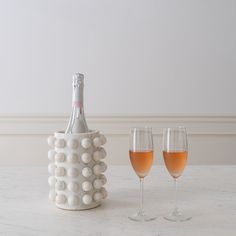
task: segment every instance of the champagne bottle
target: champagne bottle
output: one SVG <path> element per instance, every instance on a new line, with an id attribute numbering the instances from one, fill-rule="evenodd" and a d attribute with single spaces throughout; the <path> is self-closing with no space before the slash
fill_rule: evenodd
<path id="1" fill-rule="evenodd" d="M 73 81 L 72 88 L 73 86 L 72 105 L 72 110 L 67 128 L 65 133 L 85 133 L 89 131 L 88 128 L 85 117 L 83 103 L 83 97 L 84 79 L 84 75 L 79 73 L 75 73 L 77 74 L 73 75 Z"/>

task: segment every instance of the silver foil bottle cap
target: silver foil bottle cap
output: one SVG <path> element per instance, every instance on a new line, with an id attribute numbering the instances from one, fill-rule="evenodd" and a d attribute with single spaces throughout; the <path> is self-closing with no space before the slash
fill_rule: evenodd
<path id="1" fill-rule="evenodd" d="M 81 84 L 83 84 L 84 80 L 84 75 L 80 73 L 77 73 L 73 75 L 73 86 L 77 86 Z"/>

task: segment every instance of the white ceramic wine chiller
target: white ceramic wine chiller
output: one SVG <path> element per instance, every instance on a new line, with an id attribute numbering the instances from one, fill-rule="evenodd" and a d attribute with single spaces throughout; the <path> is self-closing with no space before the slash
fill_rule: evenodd
<path id="1" fill-rule="evenodd" d="M 48 138 L 48 145 L 52 148 L 48 153 L 48 158 L 50 162 L 48 166 L 48 171 L 50 175 L 48 179 L 49 187 L 50 185 L 49 199 L 54 202 L 58 208 L 69 210 L 81 210 L 90 209 L 99 206 L 102 200 L 107 197 L 107 191 L 103 186 L 106 182 L 106 178 L 103 173 L 106 171 L 107 167 L 103 160 L 106 155 L 106 151 L 102 146 L 106 143 L 106 139 L 104 135 L 100 134 L 99 131 L 93 131 L 86 133 L 70 134 L 66 134 L 63 132 L 58 132 Z"/>

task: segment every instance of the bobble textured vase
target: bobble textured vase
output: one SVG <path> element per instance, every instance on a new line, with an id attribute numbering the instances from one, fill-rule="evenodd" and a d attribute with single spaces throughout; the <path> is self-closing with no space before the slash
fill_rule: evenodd
<path id="1" fill-rule="evenodd" d="M 74 134 L 66 134 L 63 132 L 58 132 L 48 138 L 48 145 L 52 148 L 48 153 L 48 158 L 50 162 L 48 169 L 50 175 L 48 182 L 50 187 L 49 198 L 50 200 L 55 202 L 56 206 L 62 209 L 71 210 L 81 210 L 90 209 L 99 206 L 102 200 L 107 197 L 107 191 L 103 186 L 106 182 L 106 178 L 103 172 L 105 172 L 107 167 L 105 163 L 102 161 L 106 155 L 105 149 L 101 146 L 106 143 L 106 137 L 98 132 L 100 131 L 92 131 L 88 133 Z"/>

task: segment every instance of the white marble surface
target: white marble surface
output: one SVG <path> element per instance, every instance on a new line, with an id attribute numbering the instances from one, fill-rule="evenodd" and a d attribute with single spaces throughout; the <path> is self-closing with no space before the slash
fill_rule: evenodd
<path id="1" fill-rule="evenodd" d="M 180 208 L 185 212 L 193 216 L 191 221 L 181 223 L 169 222 L 163 219 L 162 215 L 170 211 L 173 205 L 173 187 L 171 178 L 166 171 L 164 166 L 154 166 L 145 181 L 145 208 L 160 216 L 156 221 L 145 223 L 139 223 L 130 221 L 127 216 L 135 211 L 138 205 L 139 189 L 138 180 L 130 166 L 113 166 L 108 169 L 106 174 L 108 178 L 107 188 L 109 192 L 109 196 L 102 206 L 92 210 L 82 211 L 68 211 L 57 209 L 54 204 L 48 201 L 47 168 L 1 168 L 0 175 L 0 204 L 1 208 L 0 215 L 0 236 L 20 235 L 25 236 L 65 236 L 75 235 L 84 236 L 119 236 L 123 235 L 132 236 L 154 236 L 159 234 L 162 236 L 197 236 L 202 235 L 213 236 L 236 236 L 236 166 L 191 166 L 187 167 L 185 173 L 179 180 L 179 188 Z"/>

